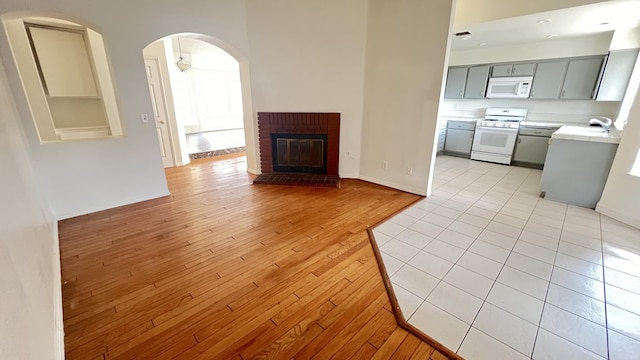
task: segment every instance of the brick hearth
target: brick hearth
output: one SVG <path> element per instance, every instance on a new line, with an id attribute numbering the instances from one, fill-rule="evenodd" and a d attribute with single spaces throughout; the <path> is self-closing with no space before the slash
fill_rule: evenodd
<path id="1" fill-rule="evenodd" d="M 258 130 L 261 170 L 263 174 L 274 173 L 273 165 L 272 144 L 271 134 L 327 134 L 327 175 L 338 176 L 339 154 L 340 113 L 288 113 L 258 112 Z"/>

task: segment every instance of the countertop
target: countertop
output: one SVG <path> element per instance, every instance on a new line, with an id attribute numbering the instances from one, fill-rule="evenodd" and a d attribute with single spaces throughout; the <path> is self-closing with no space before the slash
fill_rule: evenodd
<path id="1" fill-rule="evenodd" d="M 523 121 L 519 123 L 522 126 L 531 126 L 548 127 L 559 128 L 563 126 L 565 124 L 559 123 L 539 122 Z"/>
<path id="2" fill-rule="evenodd" d="M 576 140 L 579 141 L 594 142 L 618 144 L 620 141 L 620 135 L 613 125 L 609 132 L 605 132 L 600 126 L 578 125 L 571 125 L 564 125 L 552 135 L 552 139 Z"/>

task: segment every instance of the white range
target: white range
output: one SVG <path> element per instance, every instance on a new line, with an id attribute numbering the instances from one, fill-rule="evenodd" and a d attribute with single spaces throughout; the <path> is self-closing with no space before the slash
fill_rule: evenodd
<path id="1" fill-rule="evenodd" d="M 526 120 L 527 109 L 491 108 L 486 108 L 485 117 L 477 121 L 473 142 L 471 155 L 471 159 L 510 165 L 518 132 L 520 122 Z"/>

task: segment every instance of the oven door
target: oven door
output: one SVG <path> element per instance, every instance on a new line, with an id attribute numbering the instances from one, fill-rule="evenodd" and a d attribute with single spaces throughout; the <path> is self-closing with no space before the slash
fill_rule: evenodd
<path id="1" fill-rule="evenodd" d="M 475 133 L 472 150 L 476 152 L 480 152 L 510 156 L 512 155 L 518 131 L 517 129 L 509 128 L 491 128 L 477 127 Z"/>

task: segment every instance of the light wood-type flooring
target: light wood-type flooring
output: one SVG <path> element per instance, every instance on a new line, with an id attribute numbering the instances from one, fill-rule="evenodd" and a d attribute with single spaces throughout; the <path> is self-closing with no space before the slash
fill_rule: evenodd
<path id="1" fill-rule="evenodd" d="M 368 237 L 366 229 L 417 200 L 417 196 L 356 180 L 343 180 L 341 189 L 286 186 L 251 185 L 252 175 L 246 173 L 245 157 L 231 156 L 224 158 L 202 159 L 184 167 L 168 169 L 167 175 L 171 196 L 61 221 L 59 225 L 62 268 L 66 359 L 329 359 L 445 359 L 443 355 L 397 325 Z"/>

